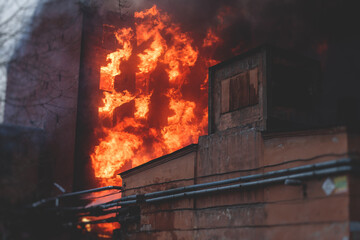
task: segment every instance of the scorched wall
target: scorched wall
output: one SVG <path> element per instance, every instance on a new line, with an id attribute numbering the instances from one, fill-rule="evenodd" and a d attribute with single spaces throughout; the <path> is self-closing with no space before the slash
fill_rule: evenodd
<path id="1" fill-rule="evenodd" d="M 192 145 L 122 173 L 124 191 L 123 198 L 132 195 L 138 199 L 136 204 L 140 209 L 140 217 L 138 222 L 121 225 L 124 239 L 304 239 L 357 239 L 359 211 L 358 196 L 356 186 L 358 179 L 354 171 L 358 162 L 359 136 L 345 127 L 319 128 L 311 107 L 316 98 L 319 73 L 316 62 L 266 47 L 256 49 L 233 59 L 210 68 L 209 113 L 209 135 L 200 137 L 197 145 Z M 273 95 L 287 89 L 282 86 L 284 78 L 297 84 L 298 77 L 291 78 L 291 70 L 294 74 L 302 68 L 309 79 L 297 86 L 314 89 L 314 95 L 303 95 L 301 99 L 295 99 L 290 103 L 284 103 L 286 94 Z M 226 183 L 214 185 L 215 181 L 234 179 L 239 177 L 243 178 Z M 249 90 L 256 99 L 246 98 L 241 94 Z M 150 195 L 156 192 L 170 189 L 174 192 L 160 193 L 156 197 Z M 279 72 L 275 74 L 274 67 L 278 63 Z M 208 183 L 213 185 L 198 187 L 202 183 Z"/>

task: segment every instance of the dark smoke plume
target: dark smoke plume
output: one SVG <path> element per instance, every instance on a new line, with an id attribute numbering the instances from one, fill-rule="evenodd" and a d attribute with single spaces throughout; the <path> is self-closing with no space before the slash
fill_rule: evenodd
<path id="1" fill-rule="evenodd" d="M 357 24 L 360 20 L 355 1 L 327 0 L 225 0 L 221 1 L 215 0 L 185 0 L 179 1 L 157 0 L 132 1 L 133 10 L 142 10 L 155 4 L 161 9 L 169 13 L 176 22 L 180 23 L 184 30 L 192 33 L 194 39 L 200 41 L 205 37 L 208 29 L 213 28 L 223 41 L 214 51 L 213 57 L 217 60 L 222 61 L 262 44 L 270 44 L 286 49 L 317 59 L 321 62 L 323 70 L 323 97 L 319 109 L 322 113 L 324 119 L 336 119 L 341 102 L 353 102 L 352 106 L 358 111 L 360 111 L 360 97 L 357 93 L 360 88 L 359 77 L 357 67 L 360 63 L 358 56 L 360 52 L 360 35 Z"/>

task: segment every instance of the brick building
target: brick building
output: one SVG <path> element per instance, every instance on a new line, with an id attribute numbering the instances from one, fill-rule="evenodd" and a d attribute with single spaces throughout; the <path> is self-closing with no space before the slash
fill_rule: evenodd
<path id="1" fill-rule="evenodd" d="M 123 199 L 119 202 L 124 207 L 135 202 L 140 211 L 140 217 L 131 223 L 123 224 L 123 239 L 358 239 L 359 212 L 357 187 L 359 180 L 357 169 L 360 136 L 345 127 L 318 128 L 316 117 L 310 117 L 311 105 L 319 92 L 318 87 L 319 74 L 317 63 L 299 56 L 289 55 L 278 49 L 261 47 L 210 68 L 209 113 L 209 135 L 200 137 L 198 144 L 188 146 L 175 152 L 121 173 L 124 188 Z M 298 90 L 301 94 L 292 96 L 280 92 L 283 83 Z M 306 81 L 301 81 L 303 76 L 307 76 Z"/>
<path id="2" fill-rule="evenodd" d="M 200 137 L 198 142 L 121 173 L 123 184 L 122 198 L 100 206 L 101 210 L 114 211 L 113 206 L 122 206 L 121 210 L 115 208 L 116 221 L 121 223 L 121 229 L 114 229 L 114 238 L 129 239 L 360 239 L 359 182 L 357 167 L 360 137 L 356 128 L 359 102 L 355 81 L 350 77 L 357 76 L 355 55 L 359 47 L 354 36 L 351 48 L 341 48 L 348 39 L 341 34 L 343 29 L 328 28 L 336 35 L 328 65 L 335 71 L 326 70 L 334 75 L 342 75 L 343 79 L 323 84 L 320 63 L 312 59 L 267 46 L 257 48 L 209 68 L 209 126 L 208 135 Z M 88 239 L 79 229 L 70 232 L 57 217 L 65 212 L 59 208 L 55 215 L 48 215 L 39 222 L 32 220 L 40 213 L 17 208 L 40 199 L 59 195 L 62 187 L 68 192 L 89 187 L 94 181 L 89 153 L 97 140 L 93 130 L 100 124 L 96 118 L 102 93 L 99 89 L 100 69 L 109 53 L 117 47 L 113 32 L 118 28 L 136 24 L 125 20 L 122 15 L 113 11 L 119 2 L 112 0 L 109 9 L 94 8 L 89 1 L 62 1 L 54 0 L 42 7 L 29 40 L 46 40 L 44 45 L 36 41 L 23 42 L 14 56 L 20 61 L 9 64 L 8 71 L 4 120 L 0 126 L 0 204 L 0 218 L 1 236 L 15 236 L 32 233 L 34 225 L 39 233 L 30 236 L 49 236 L 53 239 Z M 321 86 L 330 86 L 328 95 L 321 95 Z M 68 218 L 76 223 L 80 218 L 74 214 Z M 335 98 L 331 95 L 337 87 L 341 90 Z M 325 99 L 333 102 L 319 106 L 319 102 Z M 329 107 L 331 114 L 318 113 Z M 234 48 L 240 43 L 228 40 Z M 136 70 L 126 65 L 133 76 Z M 95 208 L 94 215 L 102 212 Z M 130 162 L 124 169 L 132 168 Z M 338 21 L 346 22 L 345 16 Z M 49 209 L 54 213 L 54 204 Z"/>

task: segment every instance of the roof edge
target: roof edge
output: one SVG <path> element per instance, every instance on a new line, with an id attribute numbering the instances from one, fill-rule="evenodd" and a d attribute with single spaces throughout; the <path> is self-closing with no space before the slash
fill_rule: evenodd
<path id="1" fill-rule="evenodd" d="M 119 175 L 123 178 L 127 177 L 157 166 L 178 158 L 188 154 L 197 150 L 198 144 L 190 144 L 190 145 L 163 156 L 154 159 L 150 161 L 138 166 L 118 174 Z"/>

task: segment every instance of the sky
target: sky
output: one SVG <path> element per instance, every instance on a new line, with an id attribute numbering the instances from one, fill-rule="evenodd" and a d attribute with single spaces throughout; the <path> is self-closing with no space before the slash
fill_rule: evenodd
<path id="1" fill-rule="evenodd" d="M 12 57 L 17 45 L 22 38 L 26 37 L 31 21 L 31 19 L 35 12 L 41 1 L 42 0 L 14 0 L 10 1 L 6 0 L 0 0 L 0 123 L 4 122 L 3 121 L 4 107 L 5 106 L 4 101 L 6 95 L 7 67 L 7 63 Z"/>

